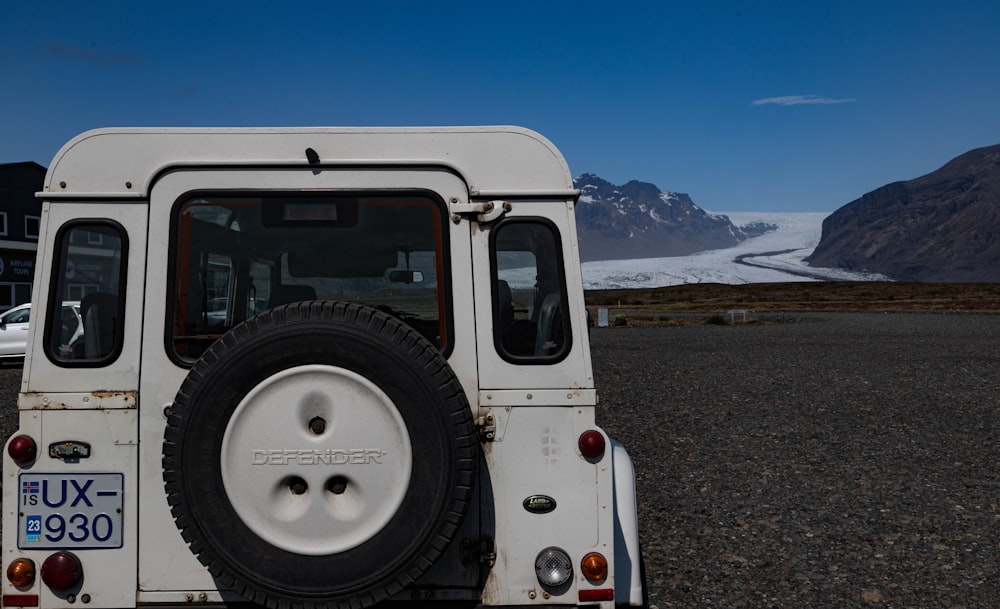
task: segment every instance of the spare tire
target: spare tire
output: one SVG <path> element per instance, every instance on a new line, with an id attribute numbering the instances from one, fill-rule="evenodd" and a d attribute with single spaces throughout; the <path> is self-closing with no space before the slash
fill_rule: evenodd
<path id="1" fill-rule="evenodd" d="M 455 533 L 470 501 L 477 468 L 478 445 L 470 408 L 462 387 L 438 349 L 408 325 L 371 307 L 352 303 L 313 301 L 273 308 L 239 325 L 216 342 L 190 370 L 170 408 L 163 447 L 163 477 L 174 520 L 192 551 L 222 585 L 252 602 L 269 607 L 338 608 L 369 606 L 395 595 L 433 565 Z"/>

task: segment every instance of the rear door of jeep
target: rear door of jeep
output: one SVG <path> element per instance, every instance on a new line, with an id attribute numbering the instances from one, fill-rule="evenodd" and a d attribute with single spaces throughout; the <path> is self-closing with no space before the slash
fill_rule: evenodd
<path id="1" fill-rule="evenodd" d="M 478 392 L 469 223 L 452 223 L 448 205 L 468 202 L 468 186 L 453 173 L 436 169 L 338 168 L 177 168 L 159 177 L 150 193 L 150 226 L 143 320 L 140 433 L 139 601 L 184 603 L 190 590 L 209 590 L 208 600 L 221 599 L 214 591 L 220 587 L 191 551 L 176 527 L 165 495 L 162 471 L 164 428 L 177 393 L 195 362 L 224 334 L 252 316 L 284 304 L 318 299 L 362 302 L 411 326 L 445 355 L 470 404 L 475 404 Z M 357 453 L 358 447 L 324 446 L 322 455 L 262 445 L 249 447 L 249 459 L 265 464 L 314 463 L 321 459 L 357 459 L 359 463 L 377 461 L 378 455 Z M 440 570 L 453 580 L 438 583 L 475 589 L 480 574 L 456 564 Z M 478 507 L 471 507 L 465 525 L 477 529 Z M 247 486 L 257 484 L 249 467 Z"/>
<path id="2" fill-rule="evenodd" d="M 43 559 L 60 550 L 77 554 L 87 578 L 87 589 L 94 603 L 104 607 L 134 606 L 135 584 L 122 576 L 135 573 L 138 541 L 139 438 L 137 433 L 140 343 L 142 315 L 148 207 L 144 201 L 112 201 L 80 196 L 46 202 L 43 206 L 44 225 L 39 252 L 32 330 L 19 400 L 21 433 L 40 440 L 39 459 L 30 467 L 17 470 L 13 486 L 37 492 L 39 501 L 24 495 L 37 509 L 8 511 L 18 522 L 4 521 L 4 531 L 18 532 L 17 546 L 40 565 Z M 58 606 L 65 603 L 65 595 L 40 586 L 40 606 Z M 64 317 L 64 302 L 79 301 L 85 329 L 80 337 L 77 317 Z"/>

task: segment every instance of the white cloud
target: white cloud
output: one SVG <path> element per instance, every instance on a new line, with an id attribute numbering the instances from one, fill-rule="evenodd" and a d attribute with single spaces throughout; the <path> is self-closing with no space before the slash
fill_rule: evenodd
<path id="1" fill-rule="evenodd" d="M 789 106 L 807 104 L 831 104 L 852 103 L 857 100 L 849 98 L 836 98 L 822 97 L 815 95 L 794 95 L 792 96 L 782 96 L 759 99 L 752 102 L 752 105 L 774 105 Z"/>

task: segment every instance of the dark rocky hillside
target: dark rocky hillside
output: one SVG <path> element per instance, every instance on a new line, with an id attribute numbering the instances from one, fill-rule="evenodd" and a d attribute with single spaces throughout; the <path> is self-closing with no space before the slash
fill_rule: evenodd
<path id="1" fill-rule="evenodd" d="M 727 216 L 709 213 L 695 205 L 689 196 L 683 193 L 662 192 L 653 184 L 635 181 L 620 186 L 612 184 L 589 172 L 575 179 L 575 185 L 583 192 L 575 210 L 581 254 L 583 261 L 595 260 L 631 259 L 687 255 L 698 251 L 730 247 L 746 239 L 776 229 L 773 225 L 761 223 L 736 227 Z"/>
<path id="2" fill-rule="evenodd" d="M 839 209 L 824 221 L 821 241 L 807 261 L 816 267 L 838 267 L 850 270 L 878 272 L 898 280 L 959 282 L 970 281 L 1000 281 L 1000 145 L 973 150 L 954 159 L 935 172 L 913 180 L 893 183 L 871 192 Z"/>

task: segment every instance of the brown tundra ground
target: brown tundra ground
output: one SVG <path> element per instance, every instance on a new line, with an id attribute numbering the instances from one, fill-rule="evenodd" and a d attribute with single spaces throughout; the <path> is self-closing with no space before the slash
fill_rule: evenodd
<path id="1" fill-rule="evenodd" d="M 586 293 L 587 306 L 591 308 L 603 307 L 650 314 L 689 313 L 720 313 L 736 309 L 760 312 L 822 311 L 936 313 L 970 312 L 985 313 L 1000 313 L 1000 283 L 926 283 L 904 282 L 795 282 L 733 285 L 715 284 L 689 284 L 649 289 L 613 290 L 593 290 Z"/>

